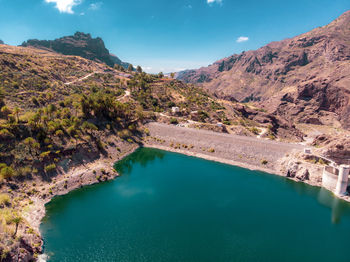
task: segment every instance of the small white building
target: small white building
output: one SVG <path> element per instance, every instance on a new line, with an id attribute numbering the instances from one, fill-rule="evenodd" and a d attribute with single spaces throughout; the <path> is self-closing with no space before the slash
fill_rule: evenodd
<path id="1" fill-rule="evenodd" d="M 223 127 L 223 123 L 219 122 L 215 125 L 217 125 L 217 127 Z"/>
<path id="2" fill-rule="evenodd" d="M 312 154 L 312 152 L 310 148 L 305 148 L 304 151 L 305 154 Z"/>
<path id="3" fill-rule="evenodd" d="M 180 111 L 179 107 L 172 107 L 172 113 L 174 113 L 175 114 L 180 112 Z"/>

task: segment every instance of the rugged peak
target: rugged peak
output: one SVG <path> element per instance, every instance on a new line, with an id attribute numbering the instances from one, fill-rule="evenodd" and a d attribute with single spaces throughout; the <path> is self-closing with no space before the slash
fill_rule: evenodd
<path id="1" fill-rule="evenodd" d="M 78 32 L 78 30 L 74 35 L 75 38 L 82 39 L 92 39 L 91 34 L 82 32 Z"/>
<path id="2" fill-rule="evenodd" d="M 119 58 L 114 55 L 110 54 L 108 49 L 105 46 L 104 41 L 100 37 L 94 38 L 89 34 L 81 32 L 76 32 L 75 35 L 62 37 L 58 39 L 52 40 L 43 40 L 31 39 L 27 41 L 22 44 L 23 47 L 27 47 L 29 46 L 41 49 L 50 50 L 66 55 L 71 55 L 80 56 L 87 59 L 99 62 L 103 62 L 110 66 L 117 64 L 127 67 L 130 64 L 122 62 Z"/>

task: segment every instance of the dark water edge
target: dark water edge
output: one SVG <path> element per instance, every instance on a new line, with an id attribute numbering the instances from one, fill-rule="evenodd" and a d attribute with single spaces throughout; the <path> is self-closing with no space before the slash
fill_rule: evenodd
<path id="1" fill-rule="evenodd" d="M 350 261 L 348 249 L 350 226 L 350 204 L 336 198 L 326 190 L 265 173 L 150 148 L 142 148 L 114 165 L 122 176 L 116 180 L 80 189 L 54 199 L 47 205 L 47 214 L 43 221 L 41 229 L 45 244 L 45 252 L 50 255 L 49 261 L 345 261 Z"/>

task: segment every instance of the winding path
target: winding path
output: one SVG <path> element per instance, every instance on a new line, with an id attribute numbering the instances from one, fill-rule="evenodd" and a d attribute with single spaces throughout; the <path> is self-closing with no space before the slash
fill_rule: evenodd
<path id="1" fill-rule="evenodd" d="M 85 76 L 80 78 L 73 81 L 64 83 L 66 85 L 70 85 L 75 83 L 78 82 L 82 81 L 97 73 L 99 73 L 99 71 L 94 71 L 96 72 L 89 73 L 89 74 Z"/>

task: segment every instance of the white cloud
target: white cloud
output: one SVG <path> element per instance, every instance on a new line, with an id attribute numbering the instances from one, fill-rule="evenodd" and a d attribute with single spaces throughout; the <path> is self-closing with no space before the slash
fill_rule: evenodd
<path id="1" fill-rule="evenodd" d="M 56 5 L 55 7 L 60 11 L 58 12 L 72 14 L 75 12 L 71 9 L 75 6 L 81 4 L 82 0 L 45 0 L 45 2 L 50 3 L 55 3 Z"/>
<path id="2" fill-rule="evenodd" d="M 237 38 L 236 42 L 239 43 L 245 42 L 249 40 L 249 37 L 243 36 L 241 36 Z"/>
<path id="3" fill-rule="evenodd" d="M 222 4 L 222 1 L 224 0 L 207 0 L 207 2 L 209 5 L 212 4 L 217 3 L 218 4 Z"/>
<path id="4" fill-rule="evenodd" d="M 89 9 L 92 10 L 96 10 L 100 9 L 103 3 L 101 2 L 95 2 L 97 3 L 92 3 L 89 5 Z"/>

